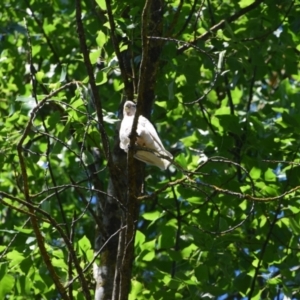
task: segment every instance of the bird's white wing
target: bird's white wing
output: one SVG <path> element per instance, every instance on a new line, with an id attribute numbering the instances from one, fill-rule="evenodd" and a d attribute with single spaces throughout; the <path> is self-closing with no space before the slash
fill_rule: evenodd
<path id="1" fill-rule="evenodd" d="M 135 116 L 124 116 L 123 120 L 122 120 L 119 132 L 120 142 L 120 148 L 124 150 L 126 152 L 128 152 L 128 147 L 130 143 L 129 135 L 130 135 L 132 127 L 133 121 L 133 117 Z"/>
<path id="2" fill-rule="evenodd" d="M 144 117 L 142 116 L 140 116 L 138 121 L 138 125 L 137 132 L 139 136 L 143 137 L 145 144 L 148 144 L 148 146 L 155 145 L 156 151 L 165 150 L 165 149 L 154 127 L 150 121 Z"/>
<path id="3" fill-rule="evenodd" d="M 148 151 L 138 151 L 136 154 L 136 158 L 157 166 L 162 169 L 166 169 L 170 165 L 170 161 L 159 156 L 164 156 L 169 157 L 171 160 L 173 157 L 164 147 L 154 127 L 149 120 L 142 116 L 140 116 L 138 122 L 137 135 L 138 133 L 138 139 L 137 141 L 138 145 L 148 148 L 155 151 L 157 153 L 153 153 Z"/>

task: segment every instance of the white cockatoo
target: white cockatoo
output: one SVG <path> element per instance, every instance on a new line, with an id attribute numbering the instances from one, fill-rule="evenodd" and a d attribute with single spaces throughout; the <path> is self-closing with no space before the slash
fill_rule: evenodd
<path id="1" fill-rule="evenodd" d="M 144 147 L 150 149 L 150 151 L 137 150 L 134 155 L 135 158 L 149 164 L 154 165 L 165 171 L 170 164 L 170 161 L 159 156 L 169 157 L 171 161 L 173 157 L 164 147 L 154 127 L 150 122 L 150 121 L 143 116 L 139 116 L 136 132 L 137 132 L 136 145 L 140 147 Z M 136 104 L 131 101 L 126 101 L 124 105 L 123 114 L 123 119 L 121 125 L 119 134 L 120 140 L 120 148 L 127 152 L 130 142 L 129 136 L 131 132 L 135 114 L 136 112 Z"/>

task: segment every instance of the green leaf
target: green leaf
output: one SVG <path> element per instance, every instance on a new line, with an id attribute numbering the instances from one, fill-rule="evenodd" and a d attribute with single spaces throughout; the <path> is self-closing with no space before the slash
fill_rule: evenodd
<path id="1" fill-rule="evenodd" d="M 136 246 L 141 245 L 145 242 L 145 238 L 146 238 L 144 234 L 140 231 L 138 230 L 136 231 L 135 240 L 135 246 L 138 247 Z"/>
<path id="2" fill-rule="evenodd" d="M 43 79 L 45 76 L 44 72 L 40 71 L 35 74 L 37 81 L 41 83 L 43 80 Z"/>
<path id="3" fill-rule="evenodd" d="M 100 57 L 101 53 L 101 49 L 96 49 L 98 50 L 91 51 L 89 55 L 90 60 L 93 65 L 98 62 L 98 60 Z"/>
<path id="4" fill-rule="evenodd" d="M 86 252 L 91 249 L 91 244 L 89 240 L 86 236 L 83 236 L 78 242 L 79 247 L 84 251 L 82 252 Z"/>
<path id="5" fill-rule="evenodd" d="M 142 217 L 146 220 L 150 221 L 154 221 L 158 220 L 161 216 L 161 212 L 158 211 L 155 211 L 151 212 L 143 213 Z"/>
<path id="6" fill-rule="evenodd" d="M 298 217 L 296 221 L 295 218 L 296 217 L 291 217 L 293 218 L 289 218 L 289 224 L 292 231 L 299 235 L 300 233 L 300 228 L 299 219 Z"/>
<path id="7" fill-rule="evenodd" d="M 8 274 L 6 274 L 2 279 L 1 277 L 0 284 L 0 299 L 4 299 L 6 298 L 6 294 L 9 294 L 12 290 L 14 286 L 15 280 L 13 276 Z"/>
<path id="8" fill-rule="evenodd" d="M 252 179 L 259 179 L 261 175 L 261 169 L 256 167 L 253 167 L 250 172 L 250 175 Z"/>
<path id="9" fill-rule="evenodd" d="M 106 36 L 102 31 L 98 31 L 98 35 L 97 36 L 96 41 L 99 47 L 102 48 L 106 42 Z M 98 4 L 98 1 L 97 2 Z M 99 53 L 100 55 L 100 52 Z"/>
<path id="10" fill-rule="evenodd" d="M 99 6 L 101 10 L 106 10 L 106 4 L 105 0 L 96 0 L 96 1 Z"/>
<path id="11" fill-rule="evenodd" d="M 19 265 L 25 258 L 23 254 L 15 250 L 11 250 L 13 251 L 8 252 L 6 255 L 7 258 L 10 262 L 9 266 L 12 267 Z"/>
<path id="12" fill-rule="evenodd" d="M 99 71 L 98 73 L 97 71 L 96 80 L 96 84 L 98 85 L 102 85 L 106 83 L 108 79 L 107 78 L 107 73 Z"/>
<path id="13" fill-rule="evenodd" d="M 161 234 L 158 239 L 158 247 L 161 248 L 172 248 L 175 244 L 175 239 L 176 233 L 175 235 L 175 230 L 173 227 L 165 225 L 162 229 Z"/>
<path id="14" fill-rule="evenodd" d="M 264 177 L 266 181 L 268 181 L 275 182 L 276 180 L 276 175 L 272 169 L 270 168 L 269 167 L 265 173 L 264 172 Z"/>
<path id="15" fill-rule="evenodd" d="M 140 282 L 136 280 L 132 280 L 131 283 L 131 292 L 129 296 L 129 300 L 134 300 L 138 298 L 136 298 L 143 290 L 143 286 Z"/>
<path id="16" fill-rule="evenodd" d="M 143 255 L 141 255 L 141 259 L 144 261 L 152 261 L 155 257 L 155 252 L 153 251 L 146 253 Z"/>

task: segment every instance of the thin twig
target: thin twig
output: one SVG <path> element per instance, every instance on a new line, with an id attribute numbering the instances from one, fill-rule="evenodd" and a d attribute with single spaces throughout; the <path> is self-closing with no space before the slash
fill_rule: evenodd
<path id="1" fill-rule="evenodd" d="M 181 53 L 186 50 L 194 43 L 200 40 L 203 41 L 207 40 L 213 33 L 224 27 L 226 23 L 231 23 L 235 21 L 241 17 L 242 16 L 258 7 L 263 1 L 264 0 L 257 0 L 253 2 L 253 3 L 246 7 L 242 8 L 242 9 L 231 16 L 229 18 L 221 20 L 219 23 L 211 27 L 210 29 L 200 36 L 196 37 L 194 40 L 187 43 L 180 48 L 178 49 L 178 53 Z"/>

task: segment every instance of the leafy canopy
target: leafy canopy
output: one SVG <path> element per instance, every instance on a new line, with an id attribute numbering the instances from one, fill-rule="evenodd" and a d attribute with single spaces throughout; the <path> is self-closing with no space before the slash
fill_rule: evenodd
<path id="1" fill-rule="evenodd" d="M 146 166 L 145 193 L 140 199 L 140 211 L 135 241 L 135 258 L 132 271 L 130 299 L 203 299 L 215 297 L 221 299 L 273 299 L 280 295 L 296 299 L 300 287 L 299 256 L 300 211 L 299 206 L 299 137 L 300 119 L 299 61 L 300 41 L 299 4 L 292 0 L 280 1 L 222 1 L 165 1 L 163 15 L 163 37 L 147 36 L 147 42 L 164 42 L 155 81 L 155 102 L 151 118 L 166 148 L 176 153 L 175 164 L 165 173 L 154 167 Z M 80 49 L 73 1 L 9 1 L 1 4 L 0 59 L 0 153 L 0 298 L 29 299 L 56 299 L 59 292 L 53 274 L 57 275 L 58 281 L 74 299 L 87 299 L 87 294 L 93 294 L 94 285 L 90 268 L 92 264 L 96 224 L 101 225 L 101 219 L 95 216 L 96 194 L 106 195 L 109 175 L 100 127 L 105 129 L 111 149 L 118 146 L 114 140 L 122 96 L 127 93 L 111 32 L 108 13 L 110 4 L 115 27 L 116 42 L 128 70 L 127 79 L 136 91 L 143 48 L 142 23 L 143 1 L 81 1 L 86 44 L 101 99 L 103 123 L 99 122 L 92 99 L 86 66 Z M 102 186 L 93 186 L 91 166 L 95 164 L 95 150 L 98 154 L 96 175 Z M 45 252 L 49 255 L 49 264 L 44 264 Z M 28 222 L 34 214 L 36 223 Z M 54 273 L 49 272 L 49 265 L 53 267 Z M 127 170 L 120 170 L 121 178 Z"/>

